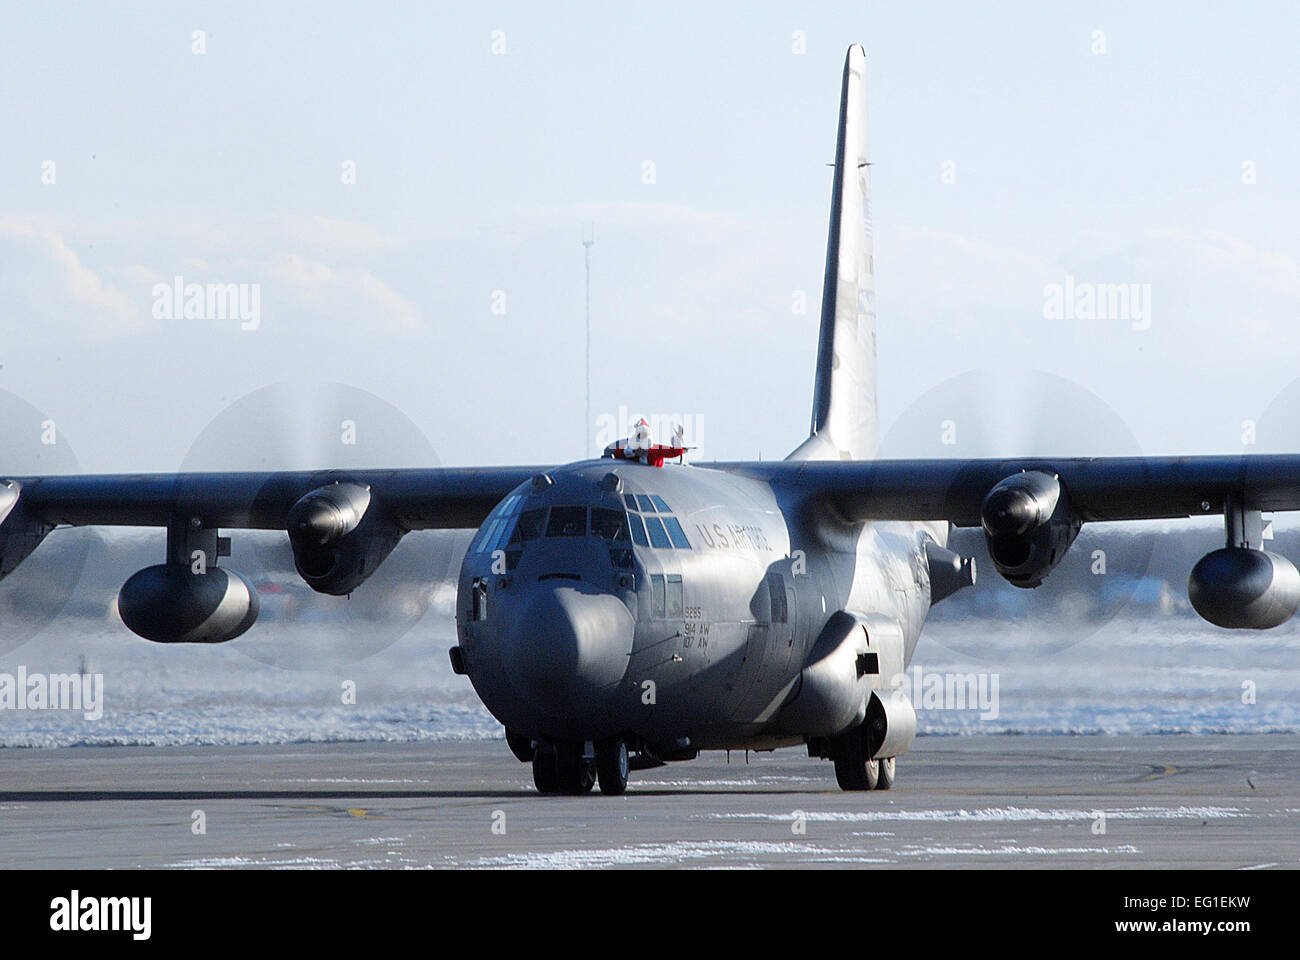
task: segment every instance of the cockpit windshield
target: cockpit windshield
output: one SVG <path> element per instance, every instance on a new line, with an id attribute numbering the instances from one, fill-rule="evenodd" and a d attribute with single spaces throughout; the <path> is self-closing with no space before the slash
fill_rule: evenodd
<path id="1" fill-rule="evenodd" d="M 511 535 L 511 529 L 514 524 L 514 515 L 523 500 L 522 496 L 514 495 L 508 497 L 491 512 L 469 546 L 469 553 L 488 552 L 500 549 Z"/>
<path id="2" fill-rule="evenodd" d="M 583 506 L 552 506 L 546 533 L 547 537 L 570 537 L 585 536 L 587 532 L 587 508 Z"/>
<path id="3" fill-rule="evenodd" d="M 620 510 L 598 507 L 592 507 L 591 512 L 590 523 L 591 535 L 609 541 L 628 540 L 628 533 L 626 515 Z"/>
<path id="4" fill-rule="evenodd" d="M 618 507 L 567 505 L 520 510 L 524 497 L 516 495 L 507 498 L 490 514 L 471 544 L 470 553 L 490 552 L 504 548 L 508 543 L 515 551 L 511 559 L 517 559 L 519 548 L 536 539 L 592 536 L 616 545 L 651 547 L 659 549 L 690 549 L 690 545 L 678 521 L 661 497 L 626 494 L 623 499 L 631 509 L 626 512 Z"/>
<path id="5" fill-rule="evenodd" d="M 510 539 L 510 544 L 519 544 L 541 537 L 546 515 L 545 508 L 524 511 L 520 516 Z"/>

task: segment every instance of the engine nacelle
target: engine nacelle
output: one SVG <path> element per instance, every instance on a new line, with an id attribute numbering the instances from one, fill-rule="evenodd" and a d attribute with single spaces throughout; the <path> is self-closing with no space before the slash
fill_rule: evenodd
<path id="1" fill-rule="evenodd" d="M 287 515 L 287 530 L 294 555 L 296 569 L 306 583 L 318 592 L 335 596 L 349 594 L 372 574 L 394 549 L 405 531 L 384 517 L 382 509 L 374 500 L 368 487 L 348 482 L 338 482 L 311 491 L 296 502 Z"/>
<path id="2" fill-rule="evenodd" d="M 21 484 L 12 480 L 0 480 L 0 579 L 8 575 L 37 548 L 53 527 L 28 516 L 21 501 Z"/>
<path id="3" fill-rule="evenodd" d="M 1203 619 L 1217 626 L 1233 629 L 1267 629 L 1282 624 L 1300 609 L 1300 573 L 1288 559 L 1270 552 L 1242 547 L 1226 547 L 1207 554 L 1194 567 L 1189 577 L 1188 592 L 1191 605 Z"/>
<path id="4" fill-rule="evenodd" d="M 127 627 L 143 638 L 160 643 L 215 643 L 229 641 L 243 634 L 256 620 L 259 610 L 258 594 L 251 583 L 238 572 L 210 566 L 204 574 L 195 574 L 187 564 L 168 563 L 144 568 L 131 576 L 121 588 L 117 601 L 119 615 Z"/>
<path id="5" fill-rule="evenodd" d="M 1025 588 L 1037 587 L 1060 561 L 1081 530 L 1082 522 L 1073 512 L 1057 476 L 1039 471 L 1024 471 L 1005 478 L 992 488 L 983 501 L 981 517 L 991 560 L 1000 574 L 1013 585 Z"/>

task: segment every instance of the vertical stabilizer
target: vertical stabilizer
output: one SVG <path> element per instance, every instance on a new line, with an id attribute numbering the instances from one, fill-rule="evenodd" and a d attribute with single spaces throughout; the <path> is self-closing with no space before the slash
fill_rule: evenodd
<path id="1" fill-rule="evenodd" d="M 855 44 L 848 49 L 843 76 L 817 361 L 810 437 L 788 459 L 867 459 L 875 456 L 879 440 L 876 404 L 876 357 L 874 299 L 874 268 L 870 219 L 869 173 L 866 122 L 865 52 Z"/>

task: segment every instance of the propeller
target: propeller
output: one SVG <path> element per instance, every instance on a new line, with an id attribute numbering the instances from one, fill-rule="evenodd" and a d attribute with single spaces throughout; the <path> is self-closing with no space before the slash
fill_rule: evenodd
<path id="1" fill-rule="evenodd" d="M 41 546 L 0 582 L 0 656 L 14 651 L 52 623 L 66 609 L 70 613 L 89 613 L 72 601 L 91 550 L 100 539 L 93 530 L 62 527 L 51 532 Z M 0 389 L 0 477 L 80 473 L 78 460 L 56 421 L 13 393 Z M 95 609 L 92 616 L 102 618 L 105 610 Z"/>
<path id="2" fill-rule="evenodd" d="M 1300 377 L 1283 388 L 1256 419 L 1241 418 L 1240 433 L 1241 452 L 1248 454 L 1300 454 Z"/>
<path id="3" fill-rule="evenodd" d="M 417 531 L 408 533 L 375 572 L 347 597 L 324 595 L 311 590 L 297 573 L 287 532 L 232 530 L 231 556 L 220 562 L 248 576 L 258 588 L 262 608 L 258 623 L 230 646 L 261 662 L 287 668 L 317 669 L 325 662 L 349 663 L 368 657 L 394 644 L 428 615 L 431 629 L 454 637 L 455 576 L 473 531 Z M 425 467 L 439 466 L 438 454 L 420 428 L 395 406 L 364 390 L 340 383 L 275 383 L 236 400 L 203 429 L 178 468 L 183 472 Z M 333 529 L 337 516 L 293 517 L 311 528 Z"/>
<path id="4" fill-rule="evenodd" d="M 1182 585 L 1153 581 L 1147 576 L 1157 535 L 1150 525 L 1088 524 L 1058 566 L 1033 590 L 1014 587 L 995 572 L 983 528 L 952 528 L 949 549 L 975 558 L 979 575 L 974 586 L 957 592 L 932 609 L 926 639 L 979 660 L 999 661 L 1011 646 L 1022 652 L 1027 634 L 1033 637 L 1034 650 L 1046 656 L 1081 642 L 1126 610 L 1143 617 L 1170 610 Z M 1121 417 L 1101 399 L 1072 380 L 1038 371 L 973 370 L 945 381 L 922 395 L 897 418 L 881 442 L 880 458 L 996 458 L 1142 455 L 1138 442 Z M 1036 520 L 1010 490 L 1001 502 L 992 505 L 994 523 L 1015 530 Z"/>
<path id="5" fill-rule="evenodd" d="M 1229 426 L 1240 430 L 1241 452 L 1247 454 L 1300 454 L 1300 377 L 1283 387 L 1258 417 L 1253 419 L 1243 417 Z M 1264 549 L 1281 554 L 1294 563 L 1300 563 L 1300 519 L 1288 512 L 1277 513 L 1267 529 L 1274 539 L 1263 544 Z M 1300 616 L 1293 618 L 1284 625 L 1269 632 L 1272 637 L 1290 636 L 1300 632 Z"/>

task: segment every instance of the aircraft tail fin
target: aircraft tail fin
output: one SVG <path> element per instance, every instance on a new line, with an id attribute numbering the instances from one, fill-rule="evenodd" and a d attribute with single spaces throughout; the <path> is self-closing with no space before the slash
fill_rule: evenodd
<path id="1" fill-rule="evenodd" d="M 876 363 L 873 242 L 871 233 L 864 49 L 857 44 L 849 48 L 844 66 L 833 184 L 810 436 L 787 459 L 869 459 L 876 455 L 879 440 L 876 401 Z"/>

